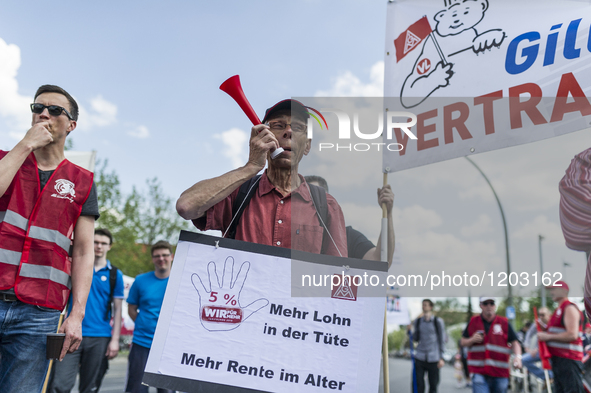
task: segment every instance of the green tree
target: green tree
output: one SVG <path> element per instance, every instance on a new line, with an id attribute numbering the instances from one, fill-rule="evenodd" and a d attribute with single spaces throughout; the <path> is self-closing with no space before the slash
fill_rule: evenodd
<path id="1" fill-rule="evenodd" d="M 533 308 L 535 307 L 539 310 L 542 306 L 541 287 L 532 292 L 531 297 L 527 298 L 528 308 L 528 316 L 529 320 L 533 321 L 534 319 Z M 546 305 L 552 313 L 554 309 L 554 303 L 552 299 L 549 295 L 549 291 L 546 291 Z"/>
<path id="2" fill-rule="evenodd" d="M 125 197 L 121 192 L 119 178 L 115 170 L 107 170 L 108 160 L 97 162 L 97 169 L 95 173 L 95 179 L 101 216 L 97 226 L 109 229 L 113 234 L 114 240 L 112 248 L 109 254 L 109 259 L 127 275 L 135 276 L 153 269 L 150 253 L 150 246 L 158 240 L 166 240 L 176 245 L 180 229 L 192 230 L 189 222 L 183 220 L 176 212 L 173 199 L 165 195 L 161 185 L 157 178 L 146 180 L 147 192 L 140 191 L 134 186 L 131 193 Z"/>
<path id="3" fill-rule="evenodd" d="M 456 324 L 465 322 L 466 316 L 466 306 L 462 305 L 457 298 L 447 298 L 443 300 L 439 300 L 435 302 L 433 310 L 436 315 L 444 320 L 446 326 L 451 326 Z"/>
<path id="4" fill-rule="evenodd" d="M 175 201 L 171 198 L 165 195 L 161 185 L 157 178 L 155 177 L 145 181 L 148 189 L 147 196 L 137 190 L 134 185 L 132 193 L 128 198 L 128 202 L 134 206 L 130 206 L 131 212 L 135 214 L 132 218 L 137 226 L 137 232 L 139 241 L 144 244 L 152 244 L 158 240 L 163 239 L 176 243 L 180 229 L 187 229 L 187 222 L 178 215 L 174 206 Z"/>
<path id="5" fill-rule="evenodd" d="M 406 331 L 406 327 L 401 328 L 401 329 L 393 331 L 388 334 L 388 352 L 394 350 L 398 350 L 402 349 L 404 342 L 405 344 L 408 340 Z"/>
<path id="6" fill-rule="evenodd" d="M 522 328 L 526 321 L 534 322 L 534 317 L 533 308 L 535 307 L 538 309 L 542 307 L 541 290 L 537 289 L 532 292 L 530 297 L 514 296 L 513 299 L 513 304 L 515 308 L 516 316 L 513 326 L 517 331 Z M 506 316 L 507 299 L 505 298 L 500 303 L 497 308 L 497 315 Z M 552 313 L 553 308 L 553 302 L 550 296 L 546 300 L 547 306 Z"/>
<path id="7" fill-rule="evenodd" d="M 473 315 L 472 302 L 471 296 L 469 292 L 468 301 L 468 305 L 466 315 L 466 323 L 469 323 Z"/>
<path id="8" fill-rule="evenodd" d="M 450 339 L 453 343 L 457 343 L 460 339 L 462 337 L 463 329 L 460 327 L 455 327 L 448 332 Z"/>

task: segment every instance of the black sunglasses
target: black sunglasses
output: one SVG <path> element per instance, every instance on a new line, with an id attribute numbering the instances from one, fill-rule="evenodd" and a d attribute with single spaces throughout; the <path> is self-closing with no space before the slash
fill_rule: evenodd
<path id="1" fill-rule="evenodd" d="M 36 114 L 41 114 L 44 110 L 46 108 L 48 109 L 48 113 L 53 116 L 58 116 L 62 114 L 62 112 L 64 112 L 70 120 L 74 120 L 70 113 L 64 108 L 60 106 L 54 105 L 47 106 L 40 103 L 32 103 L 31 105 L 30 103 L 31 111 Z"/>
<path id="2" fill-rule="evenodd" d="M 493 301 L 486 301 L 481 303 L 483 304 L 481 305 L 488 306 L 494 306 L 495 304 L 495 302 Z"/>

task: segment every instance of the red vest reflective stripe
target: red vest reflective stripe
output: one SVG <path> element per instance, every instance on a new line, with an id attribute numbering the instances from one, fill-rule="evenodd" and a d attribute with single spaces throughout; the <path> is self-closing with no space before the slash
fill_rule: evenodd
<path id="1" fill-rule="evenodd" d="M 15 293 L 20 300 L 26 303 L 62 310 L 65 306 L 71 289 L 71 264 L 68 253 L 73 232 L 83 206 L 90 192 L 93 180 L 92 173 L 65 160 L 60 163 L 41 192 L 36 159 L 31 153 L 24 162 L 4 195 L 0 199 L 0 289 L 4 290 L 14 287 Z M 8 153 L 0 151 L 0 160 Z"/>
<path id="2" fill-rule="evenodd" d="M 582 333 L 582 316 L 581 314 L 579 325 L 579 334 L 576 340 L 567 343 L 552 341 L 547 341 L 547 346 L 550 353 L 553 356 L 582 361 L 583 355 L 583 347 L 581 335 Z M 551 333 L 558 333 L 565 332 L 566 329 L 563 323 L 563 318 L 566 307 L 572 304 L 580 312 L 577 306 L 568 300 L 564 300 L 552 315 L 549 322 L 547 331 Z"/>
<path id="3" fill-rule="evenodd" d="M 469 372 L 484 375 L 496 377 L 509 377 L 509 362 L 511 350 L 507 342 L 508 338 L 508 319 L 496 315 L 489 329 L 488 333 L 484 335 L 484 339 L 481 343 L 468 347 L 468 360 L 467 360 Z M 470 337 L 477 331 L 485 331 L 481 315 L 472 317 L 468 326 L 468 333 Z"/>

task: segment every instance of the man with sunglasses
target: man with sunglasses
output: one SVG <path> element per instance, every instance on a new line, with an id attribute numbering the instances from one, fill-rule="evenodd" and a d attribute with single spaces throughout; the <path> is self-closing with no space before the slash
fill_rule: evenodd
<path id="1" fill-rule="evenodd" d="M 583 319 L 580 311 L 576 305 L 568 299 L 569 286 L 563 281 L 559 281 L 548 287 L 552 300 L 558 304 L 548 323 L 547 332 L 538 332 L 538 340 L 546 343 L 551 356 L 551 362 L 555 385 L 557 393 L 576 393 L 584 391 L 582 379 L 583 366 L 582 362 L 583 356 L 583 346 L 581 337 L 583 333 Z"/>
<path id="2" fill-rule="evenodd" d="M 200 230 L 219 229 L 227 236 L 228 229 L 235 225 L 235 238 L 239 240 L 337 256 L 347 256 L 347 241 L 343 214 L 336 200 L 319 187 L 310 186 L 298 172 L 299 162 L 311 151 L 311 139 L 308 139 L 306 123 L 309 116 L 307 107 L 295 100 L 282 100 L 267 110 L 262 124 L 251 128 L 249 159 L 246 165 L 215 178 L 198 182 L 183 193 L 177 202 L 177 211 L 184 219 L 191 219 Z M 252 184 L 245 192 L 252 197 L 245 206 L 241 217 L 235 211 L 234 205 L 244 184 Z M 326 222 L 321 222 L 322 208 L 316 205 L 327 205 Z M 322 192 L 324 203 L 314 202 L 315 192 Z M 280 147 L 285 150 L 272 160 L 271 153 Z M 268 168 L 260 178 L 255 177 L 264 167 L 267 162 Z"/>
<path id="3" fill-rule="evenodd" d="M 469 372 L 473 374 L 472 385 L 474 393 L 499 393 L 506 392 L 508 388 L 510 367 L 510 356 L 512 352 L 515 356 L 513 366 L 521 369 L 521 348 L 516 334 L 506 317 L 496 315 L 495 299 L 491 297 L 480 297 L 480 305 L 482 314 L 472 317 L 463 333 L 460 343 L 462 347 L 468 347 L 468 357 L 467 361 Z"/>
<path id="4" fill-rule="evenodd" d="M 63 154 L 66 136 L 77 127 L 78 104 L 67 92 L 58 86 L 44 85 L 37 90 L 32 106 L 32 126 L 21 141 L 9 152 L 0 151 L 0 382 L 2 392 L 37 392 L 41 390 L 49 362 L 46 358 L 46 334 L 57 332 L 60 313 L 72 293 L 72 309 L 58 331 L 66 335 L 58 359 L 63 359 L 67 352 L 76 351 L 82 339 L 81 324 L 84 317 L 87 298 L 92 280 L 94 219 L 99 217 L 97 199 L 92 173 L 69 162 Z"/>

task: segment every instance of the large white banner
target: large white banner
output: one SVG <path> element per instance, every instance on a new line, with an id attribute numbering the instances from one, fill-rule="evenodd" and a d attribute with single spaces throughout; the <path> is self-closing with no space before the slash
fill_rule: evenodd
<path id="1" fill-rule="evenodd" d="M 398 128 L 384 136 L 405 146 L 399 151 L 384 150 L 384 170 L 396 171 L 458 157 L 535 141 L 589 128 L 591 105 L 587 97 L 591 86 L 591 44 L 589 33 L 591 22 L 591 5 L 589 1 L 566 0 L 394 0 L 388 3 L 385 73 L 385 107 L 389 111 L 412 113 L 399 121 L 411 120 L 410 134 Z"/>
<path id="2" fill-rule="evenodd" d="M 361 285 L 354 290 L 344 287 L 316 286 L 314 297 L 293 297 L 294 293 L 305 296 L 308 283 L 292 278 L 292 263 L 319 266 L 324 275 L 341 274 L 344 264 L 349 275 L 362 271 L 377 275 L 383 283 L 387 272 L 385 263 L 369 264 L 365 261 L 308 254 L 291 252 L 287 249 L 259 245 L 182 231 L 143 382 L 153 385 L 188 392 L 216 391 L 223 392 L 263 391 L 276 392 L 316 392 L 333 390 L 343 392 L 375 392 L 378 388 L 380 357 L 385 301 L 385 287 L 382 297 L 367 297 L 367 288 Z M 383 266 L 380 271 L 372 271 L 371 266 Z"/>

